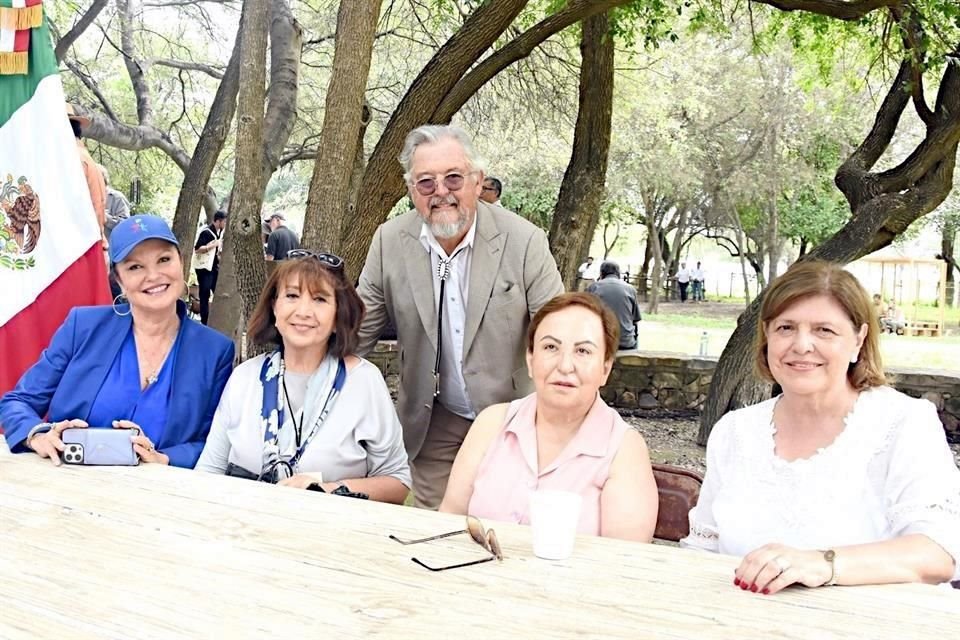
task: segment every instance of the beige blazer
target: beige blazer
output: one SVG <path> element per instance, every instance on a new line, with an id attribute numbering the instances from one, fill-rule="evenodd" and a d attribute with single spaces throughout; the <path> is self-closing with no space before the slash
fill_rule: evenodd
<path id="1" fill-rule="evenodd" d="M 478 202 L 477 223 L 469 279 L 464 348 L 463 373 L 469 398 L 477 412 L 489 406 L 521 397 L 533 391 L 525 365 L 525 338 L 530 319 L 547 301 L 565 290 L 544 232 L 528 221 L 502 208 Z M 359 356 L 371 351 L 390 318 L 396 327 L 400 354 L 400 381 L 398 409 L 408 455 L 415 460 L 425 439 L 433 406 L 434 381 L 432 374 L 436 355 L 437 323 L 430 256 L 419 240 L 423 220 L 415 210 L 381 224 L 375 234 L 357 288 L 367 310 L 360 332 Z"/>

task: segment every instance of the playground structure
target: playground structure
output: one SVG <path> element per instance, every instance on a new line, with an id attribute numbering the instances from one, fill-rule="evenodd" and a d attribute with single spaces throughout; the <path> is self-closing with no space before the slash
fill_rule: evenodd
<path id="1" fill-rule="evenodd" d="M 947 264 L 944 260 L 893 256 L 891 257 L 867 257 L 850 265 L 850 269 L 861 281 L 871 294 L 879 293 L 885 304 L 892 301 L 903 310 L 907 322 L 904 331 L 905 335 L 913 335 L 939 337 L 944 335 L 946 296 L 945 285 L 947 274 Z M 919 318 L 918 310 L 923 300 L 936 301 L 936 320 Z M 935 273 L 936 279 L 929 277 Z"/>

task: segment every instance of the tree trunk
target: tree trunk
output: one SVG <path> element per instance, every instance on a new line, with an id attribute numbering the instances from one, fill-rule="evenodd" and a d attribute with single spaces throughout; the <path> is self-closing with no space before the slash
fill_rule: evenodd
<path id="1" fill-rule="evenodd" d="M 267 101 L 266 113 L 263 119 L 263 141 L 260 178 L 262 182 L 260 186 L 261 198 L 269 180 L 280 164 L 280 160 L 297 120 L 297 111 L 300 61 L 302 45 L 302 30 L 291 11 L 289 0 L 269 0 L 270 82 L 266 95 Z"/>
<path id="2" fill-rule="evenodd" d="M 201 207 L 206 201 L 207 223 L 211 222 L 213 214 L 216 210 L 216 202 L 212 190 L 208 185 L 230 129 L 236 109 L 237 95 L 239 87 L 240 49 L 242 26 L 241 22 L 230 60 L 212 103 L 204 128 L 191 159 L 190 165 L 185 174 L 179 195 L 173 223 L 173 232 L 181 242 L 180 252 L 183 262 L 185 280 L 189 277 L 194 241 Z"/>
<path id="3" fill-rule="evenodd" d="M 951 307 L 954 305 L 955 289 L 955 276 L 956 262 L 954 258 L 956 233 L 957 229 L 953 221 L 945 218 L 941 232 L 941 253 L 940 258 L 944 260 L 947 264 L 946 272 L 945 295 L 946 305 Z"/>
<path id="4" fill-rule="evenodd" d="M 262 251 L 260 213 L 263 197 L 264 110 L 266 69 L 267 21 L 268 11 L 267 0 L 246 0 L 243 6 L 241 41 L 235 175 L 227 237 L 229 248 L 220 271 L 236 281 L 235 285 L 239 291 L 240 314 L 225 317 L 226 305 L 214 305 L 214 327 L 232 336 L 241 318 L 249 318 L 256 303 L 266 272 Z M 248 355 L 253 354 L 253 349 L 247 348 Z"/>
<path id="5" fill-rule="evenodd" d="M 621 227 L 619 222 L 608 222 L 604 224 L 603 231 L 604 255 L 604 260 L 608 259 L 610 254 L 614 248 L 620 236 Z M 608 240 L 608 230 L 612 225 L 614 229 L 614 233 L 613 238 Z"/>
<path id="6" fill-rule="evenodd" d="M 364 94 L 369 74 L 373 45 L 381 4 L 381 0 L 341 0 L 337 24 L 333 65 L 325 103 L 324 120 L 307 201 L 302 244 L 307 247 L 337 253 L 339 249 L 341 222 L 347 210 L 350 184 L 359 145 L 362 153 L 362 139 L 357 136 L 363 121 Z"/>
<path id="7" fill-rule="evenodd" d="M 652 212 L 648 212 L 646 217 L 647 223 L 647 245 L 650 249 L 650 257 L 653 258 L 653 264 L 650 270 L 650 290 L 647 296 L 647 313 L 656 313 L 660 302 L 660 298 L 661 280 L 663 276 L 663 248 L 660 242 L 660 233 L 654 220 L 655 217 Z M 648 239 L 655 238 L 653 242 Z M 652 208 L 653 204 L 651 201 L 650 205 Z"/>
<path id="8" fill-rule="evenodd" d="M 108 4 L 109 0 L 94 0 L 90 7 L 88 8 L 67 33 L 62 36 L 56 43 L 55 50 L 56 61 L 61 62 L 72 45 L 85 31 L 94 21 L 99 14 Z"/>
<path id="9" fill-rule="evenodd" d="M 614 47 L 609 15 L 604 13 L 585 19 L 582 30 L 580 84 L 578 117 L 575 127 L 572 156 L 562 182 L 550 229 L 550 246 L 566 288 L 570 290 L 574 288 L 578 266 L 588 252 L 595 228 L 598 224 L 604 189 L 611 135 L 614 71 Z"/>

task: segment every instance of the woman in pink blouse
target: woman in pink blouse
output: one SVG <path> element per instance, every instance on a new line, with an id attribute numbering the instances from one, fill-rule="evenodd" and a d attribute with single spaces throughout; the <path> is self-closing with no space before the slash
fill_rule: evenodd
<path id="1" fill-rule="evenodd" d="M 578 533 L 650 542 L 657 520 L 658 496 L 644 438 L 598 396 L 610 373 L 619 340 L 619 326 L 615 315 L 590 293 L 566 293 L 553 298 L 532 318 L 527 337 L 527 364 L 536 392 L 511 403 L 491 406 L 477 416 L 455 460 L 440 511 L 472 515 L 488 519 L 529 524 L 530 494 L 538 490 L 558 490 L 578 493 L 583 498 Z"/>

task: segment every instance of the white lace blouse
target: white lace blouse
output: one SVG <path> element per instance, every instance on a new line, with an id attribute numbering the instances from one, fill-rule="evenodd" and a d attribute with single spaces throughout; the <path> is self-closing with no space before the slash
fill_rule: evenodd
<path id="1" fill-rule="evenodd" d="M 802 549 L 821 549 L 887 540 L 909 534 L 925 534 L 955 558 L 955 580 L 960 579 L 960 474 L 945 438 L 944 431 L 932 402 L 909 397 L 887 386 L 861 392 L 837 439 L 811 457 L 788 462 L 775 455 L 773 413 L 777 398 L 726 414 L 714 427 L 707 446 L 707 472 L 697 506 L 689 513 L 690 533 L 680 545 L 741 556 L 767 543 L 779 543 Z"/>

